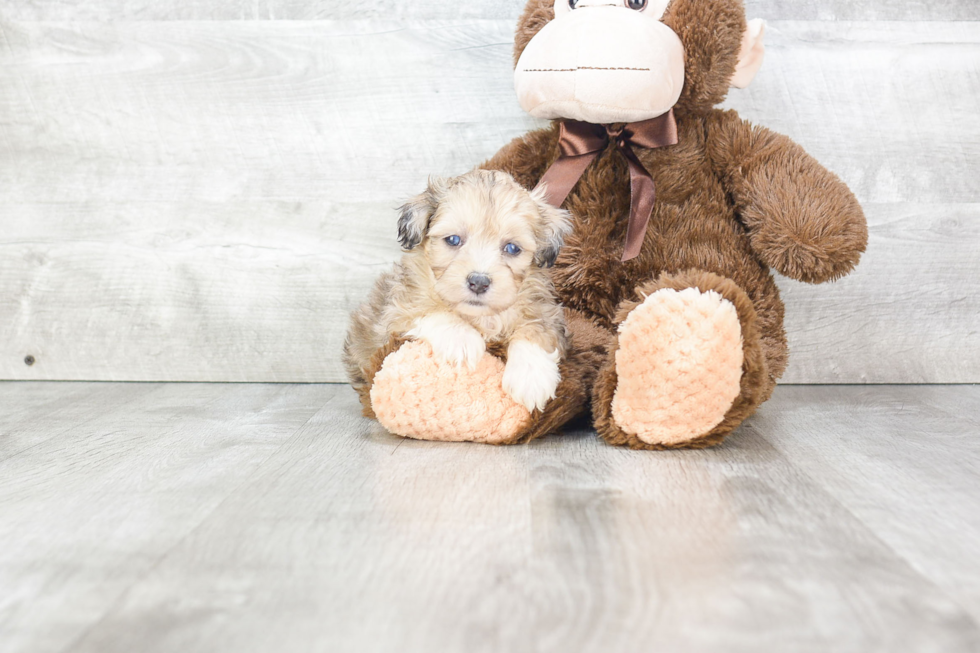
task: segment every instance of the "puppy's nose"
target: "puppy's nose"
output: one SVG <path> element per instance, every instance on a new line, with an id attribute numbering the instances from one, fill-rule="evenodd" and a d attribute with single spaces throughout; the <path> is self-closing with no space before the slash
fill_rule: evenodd
<path id="1" fill-rule="evenodd" d="M 466 279 L 468 288 L 474 293 L 478 295 L 485 293 L 491 284 L 491 280 L 488 275 L 479 273 L 471 273 Z"/>

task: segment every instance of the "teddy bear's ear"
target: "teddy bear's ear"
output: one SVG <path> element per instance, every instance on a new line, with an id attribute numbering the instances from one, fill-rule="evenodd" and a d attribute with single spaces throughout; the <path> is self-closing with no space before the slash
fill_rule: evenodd
<path id="1" fill-rule="evenodd" d="M 746 31 L 743 37 L 735 72 L 731 80 L 731 86 L 738 88 L 745 88 L 751 83 L 763 62 L 765 49 L 764 38 L 766 23 L 761 19 L 755 19 L 748 22 Z"/>
<path id="2" fill-rule="evenodd" d="M 537 229 L 538 237 L 537 248 L 534 257 L 534 263 L 540 267 L 552 267 L 555 263 L 565 238 L 572 230 L 572 222 L 569 212 L 551 205 L 545 198 L 545 186 L 540 186 L 531 192 L 531 196 L 535 203 L 540 217 L 540 222 Z"/>
<path id="3" fill-rule="evenodd" d="M 446 180 L 438 178 L 429 178 L 427 190 L 411 199 L 399 208 L 398 231 L 398 239 L 404 250 L 412 250 L 422 242 L 428 230 L 432 218 L 444 193 L 447 184 Z"/>

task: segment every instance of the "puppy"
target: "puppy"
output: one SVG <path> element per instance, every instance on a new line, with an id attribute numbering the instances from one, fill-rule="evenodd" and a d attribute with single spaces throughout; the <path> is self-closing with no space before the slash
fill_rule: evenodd
<path id="1" fill-rule="evenodd" d="M 552 267 L 572 223 L 567 212 L 548 205 L 541 192 L 529 193 L 506 173 L 477 170 L 455 178 L 431 180 L 427 190 L 401 207 L 397 234 L 406 253 L 392 271 L 380 277 L 367 303 L 354 312 L 345 344 L 345 364 L 354 388 L 366 387 L 365 372 L 372 355 L 395 335 L 429 342 L 435 355 L 454 364 L 475 367 L 490 342 L 506 345 L 507 356 L 502 389 L 529 410 L 542 409 L 554 396 L 560 377 L 558 362 L 565 354 L 567 336 L 563 315 L 546 268 Z"/>

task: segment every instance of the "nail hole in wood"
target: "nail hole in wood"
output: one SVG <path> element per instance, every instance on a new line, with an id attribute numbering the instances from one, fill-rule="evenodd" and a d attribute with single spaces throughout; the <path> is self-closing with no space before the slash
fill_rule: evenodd
<path id="1" fill-rule="evenodd" d="M 35 364 L 36 360 L 34 356 L 30 355 L 29 355 L 25 357 L 24 361 L 27 366 L 32 366 Z"/>

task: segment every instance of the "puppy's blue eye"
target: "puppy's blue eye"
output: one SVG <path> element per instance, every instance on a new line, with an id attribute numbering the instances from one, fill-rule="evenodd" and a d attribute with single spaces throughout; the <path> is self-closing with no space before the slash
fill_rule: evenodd
<path id="1" fill-rule="evenodd" d="M 504 251 L 511 256 L 515 256 L 519 255 L 522 251 L 520 247 L 513 243 L 509 243 L 504 247 Z"/>
<path id="2" fill-rule="evenodd" d="M 461 238 L 457 235 L 451 235 L 444 239 L 447 244 L 452 247 L 458 247 L 461 243 Z"/>

